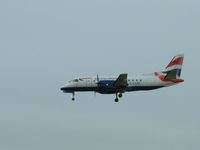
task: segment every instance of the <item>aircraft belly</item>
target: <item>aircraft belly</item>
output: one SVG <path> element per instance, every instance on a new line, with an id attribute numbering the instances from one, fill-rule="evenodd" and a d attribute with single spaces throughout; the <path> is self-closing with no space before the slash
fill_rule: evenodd
<path id="1" fill-rule="evenodd" d="M 68 87 L 60 89 L 64 92 L 68 93 L 77 92 L 75 91 L 79 92 L 83 92 L 92 91 L 96 91 L 97 89 L 97 87 Z"/>
<path id="2" fill-rule="evenodd" d="M 98 88 L 98 90 L 96 92 L 103 94 L 111 94 L 120 93 L 124 93 L 126 90 L 126 88 Z"/>
<path id="3" fill-rule="evenodd" d="M 129 92 L 134 91 L 139 91 L 152 90 L 164 87 L 165 86 L 131 86 L 127 88 L 128 93 Z"/>

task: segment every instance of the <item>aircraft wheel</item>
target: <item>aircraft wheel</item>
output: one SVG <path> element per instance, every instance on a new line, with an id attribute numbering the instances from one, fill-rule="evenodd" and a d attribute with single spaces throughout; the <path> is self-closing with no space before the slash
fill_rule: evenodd
<path id="1" fill-rule="evenodd" d="M 121 97 L 123 96 L 121 92 L 118 96 L 119 98 L 123 98 Z"/>
<path id="2" fill-rule="evenodd" d="M 72 101 L 75 101 L 75 98 L 72 98 Z"/>
<path id="3" fill-rule="evenodd" d="M 119 102 L 119 99 L 117 98 L 116 97 L 115 102 Z"/>

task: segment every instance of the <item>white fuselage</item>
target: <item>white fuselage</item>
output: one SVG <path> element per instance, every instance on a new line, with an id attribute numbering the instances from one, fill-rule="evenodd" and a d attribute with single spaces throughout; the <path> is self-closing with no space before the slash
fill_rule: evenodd
<path id="1" fill-rule="evenodd" d="M 131 78 L 127 79 L 127 82 L 128 84 L 126 88 L 122 90 L 123 89 L 113 87 L 113 83 L 115 82 L 117 78 L 99 78 L 99 80 L 101 84 L 101 86 L 98 85 L 97 78 L 83 78 L 75 79 L 71 81 L 69 81 L 68 85 L 62 88 L 63 91 L 69 93 L 70 93 L 78 91 L 93 91 L 98 92 L 104 94 L 112 94 L 117 92 L 121 92 L 121 93 L 125 92 L 145 90 L 151 90 L 169 86 L 176 84 L 176 83 L 169 81 L 170 82 L 162 81 L 157 77 L 153 74 L 149 75 L 144 75 Z"/>

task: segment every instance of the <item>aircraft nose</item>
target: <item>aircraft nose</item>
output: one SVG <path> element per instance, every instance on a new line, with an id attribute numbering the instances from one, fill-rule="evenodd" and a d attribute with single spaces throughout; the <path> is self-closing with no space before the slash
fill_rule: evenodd
<path id="1" fill-rule="evenodd" d="M 68 83 L 67 85 L 63 85 L 60 89 L 60 90 L 64 91 L 68 89 L 69 87 Z"/>
<path id="2" fill-rule="evenodd" d="M 69 85 L 66 86 L 62 87 L 61 86 L 60 90 L 66 93 L 67 92 L 71 92 L 73 89 L 73 87 Z"/>
<path id="3" fill-rule="evenodd" d="M 60 90 L 64 91 L 66 88 L 67 87 L 61 87 Z"/>
<path id="4" fill-rule="evenodd" d="M 67 87 L 61 87 L 60 90 L 65 93 L 69 91 L 70 89 Z"/>

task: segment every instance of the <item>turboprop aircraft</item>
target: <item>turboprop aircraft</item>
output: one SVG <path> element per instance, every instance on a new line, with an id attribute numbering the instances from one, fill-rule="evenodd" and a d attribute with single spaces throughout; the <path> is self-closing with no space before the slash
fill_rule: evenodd
<path id="1" fill-rule="evenodd" d="M 175 56 L 163 71 L 159 72 L 154 72 L 154 73 L 137 76 L 130 78 L 128 78 L 128 74 L 127 73 L 123 73 L 118 76 L 118 78 L 99 78 L 98 73 L 96 78 L 79 78 L 69 81 L 69 82 L 66 86 L 61 88 L 61 90 L 65 93 L 72 93 L 72 99 L 74 102 L 75 98 L 75 92 L 86 92 L 91 91 L 96 92 L 102 94 L 114 94 L 116 95 L 115 102 L 119 102 L 119 98 L 122 98 L 122 94 L 126 92 L 152 90 L 170 86 L 175 85 L 179 83 L 184 82 L 184 80 L 180 78 L 183 62 L 184 56 L 185 55 L 181 54 Z"/>

